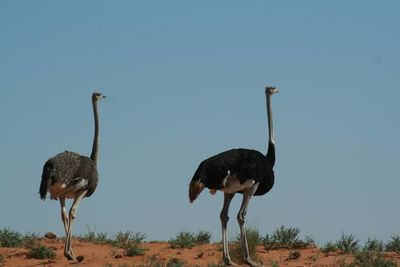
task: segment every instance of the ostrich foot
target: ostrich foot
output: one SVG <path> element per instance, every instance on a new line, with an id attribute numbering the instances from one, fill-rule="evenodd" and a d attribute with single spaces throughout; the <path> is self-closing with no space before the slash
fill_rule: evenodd
<path id="1" fill-rule="evenodd" d="M 244 262 L 250 266 L 253 267 L 258 267 L 263 266 L 256 263 L 249 258 L 250 259 L 244 259 Z"/>
<path id="2" fill-rule="evenodd" d="M 230 257 L 223 257 L 223 262 L 224 260 L 225 265 L 230 266 L 237 266 L 237 265 L 236 263 L 232 261 Z"/>
<path id="3" fill-rule="evenodd" d="M 65 250 L 64 255 L 68 260 L 76 260 L 76 259 L 72 251 L 66 251 Z"/>

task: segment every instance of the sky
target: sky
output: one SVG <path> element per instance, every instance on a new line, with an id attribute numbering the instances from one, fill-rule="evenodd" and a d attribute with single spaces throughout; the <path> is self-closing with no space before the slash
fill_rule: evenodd
<path id="1" fill-rule="evenodd" d="M 90 96 L 95 89 L 108 97 L 99 103 L 100 131 L 99 183 L 95 193 L 81 202 L 74 225 L 74 234 L 81 235 L 91 229 L 111 236 L 119 231 L 145 232 L 148 240 L 168 240 L 181 231 L 210 231 L 215 241 L 221 240 L 219 215 L 223 202 L 223 194 L 210 195 L 205 189 L 193 205 L 188 200 L 188 185 L 199 163 L 206 158 L 228 149 L 242 147 L 266 152 L 268 137 L 264 87 L 274 85 L 281 91 L 272 98 L 276 146 L 275 185 L 268 194 L 252 198 L 247 214 L 247 226 L 259 228 L 260 234 L 271 233 L 279 226 L 298 227 L 302 236 L 312 236 L 319 244 L 340 238 L 342 232 L 364 240 L 370 237 L 386 240 L 400 232 L 399 192 L 400 136 L 400 50 L 399 17 L 400 2 L 348 0 L 330 1 L 136 1 L 22 1 L 1 0 L 0 5 L 0 167 L 0 229 L 8 227 L 23 233 L 34 232 L 63 234 L 59 203 L 51 200 L 41 201 L 38 192 L 43 166 L 47 159 L 66 149 L 90 156 L 94 128 Z M 237 194 L 231 205 L 228 231 L 231 238 L 239 233 L 236 217 L 242 197 Z"/>

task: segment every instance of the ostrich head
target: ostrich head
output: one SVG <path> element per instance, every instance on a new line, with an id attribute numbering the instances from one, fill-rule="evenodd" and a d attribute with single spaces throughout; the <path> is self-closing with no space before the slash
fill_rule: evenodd
<path id="1" fill-rule="evenodd" d="M 98 101 L 103 98 L 105 98 L 107 97 L 102 94 L 103 93 L 97 92 L 93 92 L 92 97 L 92 101 L 96 101 L 94 102 Z"/>
<path id="2" fill-rule="evenodd" d="M 278 93 L 279 91 L 280 90 L 276 89 L 276 87 L 269 86 L 265 88 L 265 93 L 270 96 L 271 95 L 275 93 Z"/>
<path id="3" fill-rule="evenodd" d="M 200 179 L 195 179 L 197 180 L 192 180 L 189 186 L 189 197 L 190 203 L 193 203 L 197 198 L 205 187 L 205 186 L 201 181 Z"/>

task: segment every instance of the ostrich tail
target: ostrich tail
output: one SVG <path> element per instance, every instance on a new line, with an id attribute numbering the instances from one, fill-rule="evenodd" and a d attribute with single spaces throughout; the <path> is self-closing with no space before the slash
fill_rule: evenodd
<path id="1" fill-rule="evenodd" d="M 47 179 L 43 179 L 43 177 L 40 185 L 40 187 L 39 191 L 40 197 L 43 201 L 44 200 L 46 199 L 47 191 Z"/>
<path id="2" fill-rule="evenodd" d="M 48 189 L 48 188 L 51 184 L 51 179 L 50 175 L 51 171 L 51 163 L 48 161 L 47 161 L 43 168 L 43 170 L 41 182 L 39 191 L 40 197 L 43 201 L 44 199 L 45 201 Z"/>

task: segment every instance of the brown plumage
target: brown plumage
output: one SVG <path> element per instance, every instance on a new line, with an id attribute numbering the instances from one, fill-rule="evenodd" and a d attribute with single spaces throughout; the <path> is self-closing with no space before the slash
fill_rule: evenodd
<path id="1" fill-rule="evenodd" d="M 101 99 L 106 97 L 96 91 L 92 95 L 92 102 L 95 125 L 95 132 L 93 141 L 92 152 L 90 157 L 83 156 L 77 153 L 68 151 L 62 152 L 47 160 L 44 165 L 39 192 L 41 200 L 46 200 L 47 191 L 50 193 L 50 199 L 60 200 L 62 220 L 67 238 L 65 243 L 64 254 L 68 259 L 75 259 L 72 249 L 71 241 L 73 220 L 76 218 L 76 210 L 81 200 L 85 197 L 91 196 L 94 192 L 98 183 L 98 175 L 97 168 L 99 140 L 99 123 L 97 107 L 97 102 Z M 65 199 L 74 199 L 68 215 L 66 210 L 65 203 Z"/>

